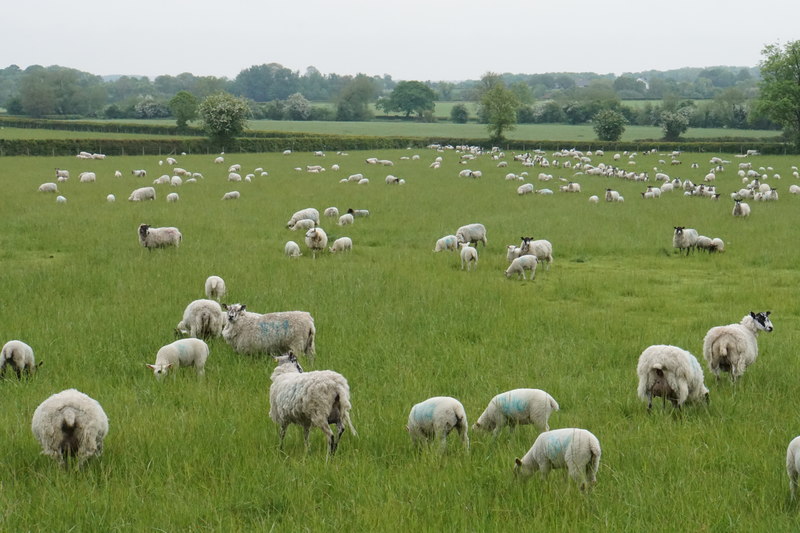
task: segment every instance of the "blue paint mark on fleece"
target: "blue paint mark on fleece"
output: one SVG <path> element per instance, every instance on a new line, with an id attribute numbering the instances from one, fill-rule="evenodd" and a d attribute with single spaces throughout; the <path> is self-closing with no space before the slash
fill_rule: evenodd
<path id="1" fill-rule="evenodd" d="M 176 345 L 179 353 L 179 356 L 185 356 L 187 352 L 187 348 L 185 347 L 183 343 L 179 343 Z"/>
<path id="2" fill-rule="evenodd" d="M 282 321 L 264 322 L 259 322 L 258 325 L 263 337 L 285 336 L 289 331 L 289 322 L 287 319 Z"/>
<path id="3" fill-rule="evenodd" d="M 433 419 L 433 414 L 436 407 L 436 403 L 432 402 L 424 402 L 421 404 L 416 404 L 412 410 L 413 419 L 419 421 L 429 421 Z"/>
<path id="4" fill-rule="evenodd" d="M 500 395 L 497 399 L 497 403 L 502 413 L 506 415 L 511 415 L 528 411 L 528 404 L 526 400 L 520 397 L 516 397 L 509 393 Z"/>
<path id="5" fill-rule="evenodd" d="M 552 459 L 562 455 L 571 442 L 573 437 L 571 432 L 560 437 L 552 435 L 547 437 L 546 446 L 546 453 L 548 457 Z"/>

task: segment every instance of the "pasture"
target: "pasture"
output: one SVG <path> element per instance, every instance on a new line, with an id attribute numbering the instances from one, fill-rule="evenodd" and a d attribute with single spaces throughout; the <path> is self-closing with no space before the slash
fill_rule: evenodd
<path id="1" fill-rule="evenodd" d="M 0 342 L 18 338 L 30 344 L 44 365 L 31 380 L 1 379 L 4 466 L 0 474 L 0 529 L 7 531 L 320 531 L 507 531 L 512 528 L 552 531 L 791 531 L 799 528 L 798 507 L 790 502 L 784 464 L 786 446 L 800 431 L 793 404 L 798 395 L 798 328 L 799 198 L 788 193 L 798 156 L 754 156 L 748 160 L 783 177 L 769 180 L 782 195 L 778 202 L 753 202 L 749 219 L 733 219 L 729 193 L 741 187 L 734 156 L 716 180 L 720 201 L 666 192 L 660 199 L 642 200 L 645 184 L 549 167 L 556 181 L 538 182 L 539 167 L 524 168 L 506 153 L 507 169 L 485 155 L 462 166 L 455 151 L 420 150 L 337 154 L 225 154 L 225 165 L 215 165 L 211 155 L 177 156 L 179 167 L 204 174 L 204 179 L 176 188 L 158 185 L 155 202 L 126 202 L 129 193 L 169 171 L 153 156 L 81 161 L 70 157 L 0 159 L 3 196 L 0 212 Z M 169 341 L 187 303 L 203 296 L 203 281 L 213 273 L 226 279 L 229 303 L 242 302 L 251 311 L 305 310 L 315 316 L 316 361 L 301 360 L 306 370 L 333 369 L 349 379 L 357 436 L 345 433 L 336 456 L 327 461 L 321 432 L 314 430 L 307 454 L 299 427 L 290 427 L 283 452 L 278 449 L 278 430 L 268 417 L 271 359 L 236 355 L 221 338 L 212 340 L 204 380 L 187 368 L 159 383 L 145 366 Z M 495 394 L 518 387 L 540 388 L 551 394 L 562 408 L 550 417 L 550 428 L 582 427 L 597 435 L 603 450 L 596 488 L 586 495 L 560 469 L 522 484 L 511 474 L 515 457 L 523 457 L 538 434 L 531 425 L 493 437 L 470 430 L 471 450 L 465 454 L 453 434 L 445 453 L 414 450 L 404 428 L 411 405 L 432 396 L 449 395 L 463 402 L 471 426 Z M 42 454 L 29 429 L 34 409 L 50 395 L 73 386 L 100 402 L 111 421 L 104 454 L 78 470 L 64 469 Z M 686 405 L 680 413 L 658 401 L 650 415 L 636 395 L 638 355 L 651 344 L 675 344 L 700 358 L 710 392 L 711 405 Z M 759 335 L 760 357 L 735 386 L 725 378 L 716 383 L 702 358 L 702 338 L 711 326 L 737 322 L 750 311 L 771 310 L 775 332 Z M 299 233 L 284 228 L 293 211 L 308 207 L 368 208 L 372 215 L 342 228 L 323 218 L 330 241 L 345 234 L 353 239 L 353 252 L 311 258 Z M 505 278 L 507 244 L 518 244 L 522 235 L 551 240 L 556 260 L 548 272 L 540 267 L 533 282 Z M 462 272 L 456 252 L 432 253 L 435 240 L 472 221 L 486 225 L 489 246 L 480 246 L 477 271 Z M 686 154 L 679 167 L 662 166 L 663 155 L 639 155 L 624 167 L 702 182 L 712 154 Z M 671 247 L 672 227 L 681 225 L 726 241 L 725 253 L 678 256 Z M 144 250 L 135 236 L 139 223 L 180 228 L 184 239 L 179 249 Z M 505 181 L 505 173 L 527 170 L 536 188 L 552 187 L 554 196 L 516 195 L 517 181 Z M 54 194 L 36 192 L 40 183 L 54 180 L 54 167 L 69 169 L 72 177 L 58 186 L 68 203 L 57 205 Z M 261 166 L 270 175 L 231 185 L 225 178 L 228 164 L 241 163 L 243 175 Z M 298 241 L 305 254 L 294 260 L 282 256 L 285 241 Z M 558 193 L 559 177 L 580 182 L 583 193 Z M 604 203 L 602 193 L 610 186 L 625 195 L 625 203 Z M 357 171 L 371 180 L 367 186 L 338 181 Z M 394 160 L 392 168 L 365 164 L 370 156 Z M 77 183 L 80 171 L 95 171 L 97 183 Z M 481 179 L 457 177 L 464 167 L 484 172 Z M 319 175 L 293 169 L 316 164 L 329 168 Z M 384 184 L 389 173 L 407 180 L 403 187 Z M 242 192 L 239 201 L 220 200 L 231 189 Z M 181 201 L 168 205 L 164 196 L 176 190 Z M 145 179 L 130 175 L 138 167 L 149 171 Z M 428 168 L 436 156 L 444 157 L 440 169 Z M 594 193 L 602 197 L 597 206 L 586 201 Z M 611 163 L 611 153 L 592 161 Z M 419 161 L 399 159 L 419 153 Z"/>

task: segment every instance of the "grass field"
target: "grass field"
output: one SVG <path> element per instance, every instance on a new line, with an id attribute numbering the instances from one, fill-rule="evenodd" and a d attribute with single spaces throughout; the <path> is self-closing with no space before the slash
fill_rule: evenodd
<path id="1" fill-rule="evenodd" d="M 733 161 L 717 180 L 720 202 L 670 193 L 657 200 L 642 200 L 643 183 L 577 175 L 584 193 L 517 196 L 517 183 L 502 177 L 525 169 L 512 161 L 506 170 L 484 155 L 468 167 L 484 171 L 481 180 L 460 178 L 457 153 L 378 151 L 316 158 L 308 154 L 226 154 L 226 164 L 241 163 L 243 174 L 261 166 L 269 175 L 233 185 L 225 181 L 226 169 L 207 156 L 179 156 L 180 167 L 203 173 L 206 179 L 180 187 L 180 202 L 167 205 L 163 186 L 154 202 L 128 203 L 127 194 L 161 174 L 156 157 L 116 157 L 78 162 L 73 157 L 0 159 L 4 209 L 0 209 L 0 294 L 0 340 L 21 339 L 30 344 L 44 365 L 32 380 L 1 379 L 4 467 L 0 473 L 0 531 L 507 531 L 512 528 L 552 531 L 797 531 L 799 509 L 789 502 L 784 462 L 786 446 L 800 431 L 793 405 L 798 393 L 796 342 L 800 333 L 797 288 L 798 199 L 787 192 L 798 157 L 754 157 L 751 161 L 781 174 L 779 202 L 754 203 L 749 219 L 733 219 L 728 193 L 741 187 Z M 187 368 L 159 383 L 144 365 L 169 341 L 187 303 L 203 296 L 203 280 L 213 273 L 227 280 L 229 299 L 257 312 L 299 309 L 313 313 L 317 330 L 317 358 L 306 369 L 334 369 L 349 378 L 357 437 L 346 433 L 334 458 L 326 462 L 321 432 L 314 430 L 310 452 L 304 452 L 300 429 L 290 428 L 283 452 L 267 412 L 271 360 L 237 355 L 220 339 L 213 339 L 204 380 Z M 498 437 L 472 432 L 469 454 L 453 438 L 444 454 L 413 449 L 404 428 L 411 405 L 434 395 L 451 395 L 461 400 L 472 424 L 494 394 L 517 387 L 544 388 L 562 407 L 550 419 L 550 427 L 583 427 L 595 433 L 604 448 L 596 488 L 585 495 L 560 470 L 522 484 L 511 473 L 512 462 L 527 451 L 538 434 L 530 425 Z M 682 346 L 701 358 L 702 338 L 711 326 L 737 322 L 748 311 L 771 310 L 775 332 L 759 336 L 760 357 L 736 385 L 707 376 L 711 405 L 686 405 L 681 414 L 658 406 L 650 416 L 636 394 L 636 361 L 643 348 L 660 343 Z M 33 411 L 47 396 L 72 386 L 99 400 L 111 420 L 104 455 L 73 471 L 41 455 L 29 428 Z M 287 239 L 302 243 L 302 235 L 284 228 L 293 211 L 308 207 L 369 208 L 371 216 L 345 228 L 323 220 L 330 239 L 348 234 L 355 244 L 351 254 L 289 260 L 281 254 Z M 556 262 L 530 282 L 505 279 L 505 248 L 523 234 L 551 240 Z M 471 221 L 485 224 L 489 235 L 476 272 L 461 272 L 456 254 L 431 252 L 436 239 Z M 726 240 L 725 254 L 678 257 L 670 247 L 673 225 L 696 227 L 700 233 Z M 185 237 L 180 248 L 148 252 L 139 246 L 135 229 L 141 223 L 179 227 Z M 673 176 L 701 181 L 710 166 L 708 154 L 684 154 L 682 166 L 665 169 Z M 73 178 L 59 186 L 67 204 L 35 189 L 52 178 L 54 167 L 70 169 Z M 613 186 L 626 197 L 625 203 L 590 205 L 586 198 Z M 310 175 L 292 168 L 335 163 L 342 170 Z M 660 156 L 639 156 L 629 167 L 652 171 Z M 371 179 L 370 185 L 340 184 L 338 180 L 359 171 Z M 396 161 L 392 168 L 365 165 L 369 155 Z M 98 183 L 78 184 L 78 172 L 95 170 Z M 407 180 L 403 187 L 383 184 L 388 172 Z M 223 202 L 219 198 L 232 188 L 241 191 L 240 201 Z M 148 169 L 148 179 L 132 178 L 133 168 Z M 570 171 L 550 168 L 555 177 L 572 178 Z M 439 170 L 428 168 L 438 154 L 445 160 Z M 399 157 L 419 153 L 419 162 Z"/>

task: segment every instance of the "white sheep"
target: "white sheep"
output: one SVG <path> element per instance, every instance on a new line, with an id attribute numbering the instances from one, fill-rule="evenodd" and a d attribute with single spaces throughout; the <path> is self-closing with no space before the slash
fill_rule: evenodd
<path id="1" fill-rule="evenodd" d="M 351 409 L 349 384 L 341 374 L 330 370 L 304 372 L 292 352 L 275 358 L 278 364 L 271 375 L 272 383 L 269 390 L 270 407 L 269 416 L 279 426 L 280 446 L 282 450 L 287 427 L 291 424 L 297 424 L 303 426 L 306 449 L 309 449 L 309 436 L 311 427 L 318 427 L 326 436 L 328 444 L 327 452 L 330 456 L 335 453 L 346 425 L 354 436 L 356 431 L 352 424 L 349 413 Z M 331 430 L 330 424 L 336 424 L 337 428 L 336 436 Z"/>
<path id="2" fill-rule="evenodd" d="M 327 235 L 322 228 L 312 228 L 307 231 L 305 235 L 305 244 L 312 252 L 312 257 L 315 258 L 317 252 L 321 252 L 326 249 L 328 240 Z"/>
<path id="3" fill-rule="evenodd" d="M 552 412 L 559 410 L 559 406 L 553 397 L 541 389 L 520 388 L 505 392 L 494 396 L 484 411 L 473 426 L 473 430 L 492 431 L 495 438 L 507 424 L 512 432 L 517 425 L 532 424 L 540 431 L 549 431 L 549 418 Z"/>
<path id="4" fill-rule="evenodd" d="M 291 240 L 286 242 L 284 249 L 284 254 L 289 257 L 298 257 L 302 255 L 299 246 L 295 241 L 291 241 Z"/>
<path id="5" fill-rule="evenodd" d="M 719 379 L 720 370 L 729 372 L 734 383 L 756 359 L 758 355 L 757 335 L 760 331 L 773 332 L 773 326 L 769 317 L 771 311 L 757 313 L 751 312 L 743 317 L 740 323 L 714 327 L 710 329 L 704 338 L 703 345 L 703 354 L 712 372 Z"/>
<path id="6" fill-rule="evenodd" d="M 329 248 L 329 252 L 334 253 L 348 251 L 352 251 L 352 241 L 350 237 L 340 237 L 334 241 L 333 245 Z"/>
<path id="7" fill-rule="evenodd" d="M 650 411 L 653 397 L 662 397 L 663 401 L 670 400 L 676 408 L 680 408 L 687 400 L 698 401 L 703 400 L 708 402 L 708 390 L 705 386 L 703 372 L 695 356 L 685 350 L 675 346 L 665 345 L 653 345 L 644 350 L 640 356 L 637 365 L 637 373 L 639 381 L 637 392 L 640 399 L 647 402 Z"/>
<path id="8" fill-rule="evenodd" d="M 553 261 L 553 247 L 551 242 L 543 239 L 535 240 L 532 237 L 521 237 L 522 241 L 520 245 L 520 257 L 527 255 L 533 255 L 540 261 L 546 261 L 547 263 L 545 269 L 548 271 Z"/>
<path id="9" fill-rule="evenodd" d="M 731 214 L 735 217 L 748 217 L 750 213 L 750 205 L 740 200 L 736 200 Z"/>
<path id="10" fill-rule="evenodd" d="M 226 295 L 226 286 L 225 281 L 221 277 L 214 275 L 207 277 L 204 286 L 205 295 L 209 299 L 213 299 L 217 301 L 220 301 L 224 299 Z"/>
<path id="11" fill-rule="evenodd" d="M 414 445 L 419 446 L 425 441 L 436 439 L 440 441 L 440 451 L 444 451 L 446 447 L 448 434 L 455 428 L 458 433 L 466 450 L 469 450 L 468 424 L 466 414 L 463 406 L 457 399 L 450 397 L 432 397 L 422 402 L 415 404 L 410 411 L 406 428 Z"/>
<path id="12" fill-rule="evenodd" d="M 477 223 L 474 223 L 459 227 L 455 235 L 458 243 L 474 243 L 476 247 L 478 242 L 482 242 L 486 246 L 488 242 L 486 235 L 486 229 L 483 224 Z"/>
<path id="13" fill-rule="evenodd" d="M 132 175 L 136 177 L 146 177 L 147 173 L 146 170 L 142 169 L 135 169 L 131 171 Z"/>
<path id="14" fill-rule="evenodd" d="M 313 221 L 315 226 L 319 225 L 320 218 L 318 210 L 314 208 L 305 208 L 294 213 L 290 219 L 286 224 L 287 228 L 293 228 L 296 223 L 301 220 L 307 219 Z"/>
<path id="15" fill-rule="evenodd" d="M 619 192 L 611 189 L 606 189 L 605 198 L 606 202 L 619 202 L 620 200 L 620 196 Z"/>
<path id="16" fill-rule="evenodd" d="M 79 182 L 82 183 L 88 183 L 95 182 L 96 180 L 96 173 L 92 172 L 81 172 L 79 175 Z"/>
<path id="17" fill-rule="evenodd" d="M 530 449 L 522 459 L 516 458 L 514 472 L 522 478 L 527 478 L 537 471 L 541 471 L 542 478 L 546 477 L 551 469 L 567 468 L 569 476 L 580 485 L 581 490 L 590 489 L 596 482 L 596 476 L 599 466 L 601 451 L 599 440 L 588 430 L 576 428 L 563 428 L 544 432 L 539 435 Z"/>
<path id="18" fill-rule="evenodd" d="M 106 200 L 107 202 L 112 203 L 116 201 L 116 198 L 114 194 L 108 194 L 106 198 Z"/>
<path id="19" fill-rule="evenodd" d="M 790 493 L 792 501 L 796 498 L 796 494 L 798 482 L 798 476 L 800 473 L 800 436 L 793 439 L 789 444 L 787 448 L 786 463 L 786 469 L 789 480 Z"/>
<path id="20" fill-rule="evenodd" d="M 142 246 L 149 249 L 172 246 L 177 247 L 180 245 L 182 238 L 180 231 L 174 227 L 165 227 L 155 228 L 145 224 L 141 224 L 138 229 L 139 241 Z"/>
<path id="21" fill-rule="evenodd" d="M 156 198 L 155 187 L 143 187 L 134 190 L 129 197 L 128 201 L 137 201 L 155 200 Z"/>
<path id="22" fill-rule="evenodd" d="M 346 213 L 342 215 L 341 215 L 338 220 L 337 225 L 341 226 L 353 224 L 354 222 L 354 218 L 352 214 Z"/>
<path id="23" fill-rule="evenodd" d="M 243 180 L 242 179 L 241 175 L 235 172 L 230 172 L 227 177 L 227 181 L 234 182 L 240 182 Z"/>
<path id="24" fill-rule="evenodd" d="M 166 201 L 169 203 L 175 203 L 179 201 L 179 197 L 178 193 L 169 193 L 166 197 Z"/>
<path id="25" fill-rule="evenodd" d="M 214 159 L 214 163 L 216 164 L 220 164 L 224 163 L 224 157 L 220 156 L 219 156 Z"/>
<path id="26" fill-rule="evenodd" d="M 235 200 L 240 198 L 240 194 L 239 191 L 229 191 L 223 195 L 222 200 Z"/>
<path id="27" fill-rule="evenodd" d="M 4 377 L 7 365 L 12 368 L 16 374 L 18 379 L 21 379 L 23 372 L 30 376 L 34 373 L 37 368 L 41 366 L 41 362 L 37 365 L 35 361 L 33 349 L 27 344 L 18 340 L 13 340 L 6 342 L 0 351 L 0 377 Z"/>
<path id="28" fill-rule="evenodd" d="M 180 339 L 162 347 L 157 351 L 155 364 L 147 364 L 146 366 L 152 369 L 156 377 L 160 379 L 167 375 L 170 369 L 187 366 L 194 366 L 198 376 L 204 375 L 206 362 L 209 355 L 209 347 L 204 341 L 197 338 L 188 338 L 186 339 Z"/>
<path id="29" fill-rule="evenodd" d="M 339 217 L 339 211 L 337 207 L 329 207 L 324 210 L 324 216 L 331 218 L 335 218 Z"/>
<path id="30" fill-rule="evenodd" d="M 519 195 L 523 195 L 533 193 L 534 189 L 534 188 L 533 184 L 529 183 L 525 183 L 517 188 L 517 194 Z"/>
<path id="31" fill-rule="evenodd" d="M 266 354 L 278 355 L 290 352 L 307 355 L 312 359 L 315 353 L 315 332 L 314 319 L 309 313 L 302 311 L 294 311 L 259 314 L 246 311 L 246 306 L 239 303 L 223 307 L 227 312 L 227 319 L 223 331 L 223 337 L 236 353 L 245 355 Z"/>
<path id="32" fill-rule="evenodd" d="M 593 195 L 588 198 L 589 203 L 598 204 L 599 202 L 599 198 L 597 195 Z"/>
<path id="33" fill-rule="evenodd" d="M 537 257 L 533 255 L 523 255 L 514 259 L 504 273 L 508 279 L 515 273 L 524 280 L 526 279 L 525 270 L 531 270 L 531 280 L 534 279 L 538 261 Z"/>
<path id="34" fill-rule="evenodd" d="M 57 184 L 52 182 L 46 182 L 48 183 L 43 183 L 38 187 L 38 191 L 41 192 L 50 192 L 57 193 L 58 191 Z"/>
<path id="35" fill-rule="evenodd" d="M 679 250 L 679 254 L 684 250 L 686 250 L 687 256 L 696 246 L 696 242 L 699 235 L 695 229 L 676 226 L 678 227 L 674 227 L 673 240 L 673 247 Z"/>
<path id="36" fill-rule="evenodd" d="M 513 262 L 516 258 L 520 257 L 521 248 L 517 246 L 512 244 L 507 246 L 507 260 L 509 263 Z"/>
<path id="37" fill-rule="evenodd" d="M 447 235 L 437 240 L 435 244 L 434 252 L 446 251 L 453 251 L 457 250 L 457 239 L 455 235 Z"/>
<path id="38" fill-rule="evenodd" d="M 102 455 L 103 449 L 103 441 L 108 432 L 108 418 L 99 403 L 85 394 L 75 389 L 68 389 L 47 398 L 36 409 L 32 419 L 31 430 L 42 448 L 42 453 L 56 459 L 63 465 L 67 457 L 74 457 L 80 465 L 90 457 Z"/>
<path id="39" fill-rule="evenodd" d="M 725 250 L 725 245 L 724 241 L 720 238 L 713 238 L 712 241 L 712 247 L 710 251 L 717 252 L 724 252 Z"/>
<path id="40" fill-rule="evenodd" d="M 473 264 L 475 268 L 477 268 L 478 258 L 478 254 L 477 249 L 472 247 L 467 243 L 461 242 L 463 243 L 459 243 L 460 248 L 461 268 L 463 271 L 466 265 L 466 270 L 470 271 Z"/>
<path id="41" fill-rule="evenodd" d="M 226 321 L 226 315 L 218 302 L 210 299 L 198 299 L 189 303 L 184 311 L 182 319 L 176 326 L 176 334 L 185 335 L 196 338 L 211 338 L 220 336 Z"/>
<path id="42" fill-rule="evenodd" d="M 60 195 L 56 197 L 56 202 L 60 204 L 66 203 L 67 201 L 66 197 Z"/>
<path id="43" fill-rule="evenodd" d="M 170 186 L 174 187 L 178 187 L 182 185 L 183 181 L 180 177 L 176 175 L 177 176 L 172 176 L 170 179 Z"/>

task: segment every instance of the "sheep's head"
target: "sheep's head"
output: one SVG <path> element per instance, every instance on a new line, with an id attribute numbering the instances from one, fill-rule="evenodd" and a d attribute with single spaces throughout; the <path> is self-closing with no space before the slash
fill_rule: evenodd
<path id="1" fill-rule="evenodd" d="M 146 366 L 154 371 L 154 375 L 158 378 L 162 378 L 167 375 L 169 370 L 172 366 L 172 363 L 167 364 L 160 363 L 156 364 L 147 364 Z"/>
<path id="2" fill-rule="evenodd" d="M 141 239 L 145 239 L 147 235 L 148 231 L 150 227 L 148 224 L 141 224 L 138 229 L 138 234 Z"/>
<path id="3" fill-rule="evenodd" d="M 303 368 L 302 368 L 293 352 L 290 351 L 289 353 L 278 356 L 274 356 L 273 359 L 277 362 L 278 366 L 289 364 L 293 365 L 298 373 L 303 373 Z"/>
<path id="4" fill-rule="evenodd" d="M 750 311 L 750 316 L 754 321 L 757 329 L 769 332 L 773 331 L 773 325 L 769 317 L 771 311 L 756 313 Z"/>
<path id="5" fill-rule="evenodd" d="M 232 323 L 236 321 L 240 315 L 246 311 L 246 305 L 236 303 L 229 306 L 224 304 L 223 307 L 227 313 L 227 317 L 228 321 Z"/>

